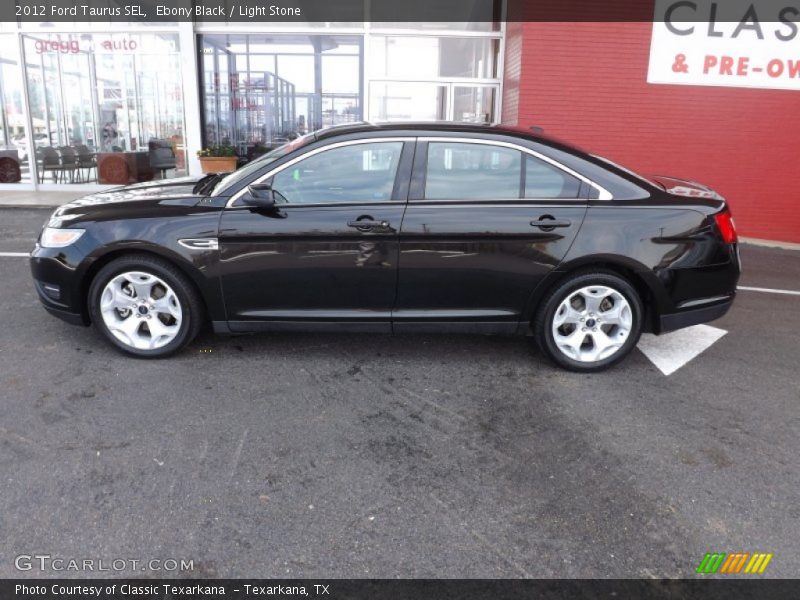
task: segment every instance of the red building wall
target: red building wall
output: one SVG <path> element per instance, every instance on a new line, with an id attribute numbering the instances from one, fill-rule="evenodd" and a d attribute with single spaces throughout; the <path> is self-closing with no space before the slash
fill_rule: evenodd
<path id="1" fill-rule="evenodd" d="M 800 243 L 800 91 L 792 91 L 648 84 L 647 79 L 652 22 L 579 23 L 527 22 L 507 24 L 502 122 L 524 126 L 539 125 L 548 132 L 643 173 L 672 175 L 697 180 L 714 188 L 728 199 L 741 236 Z"/>

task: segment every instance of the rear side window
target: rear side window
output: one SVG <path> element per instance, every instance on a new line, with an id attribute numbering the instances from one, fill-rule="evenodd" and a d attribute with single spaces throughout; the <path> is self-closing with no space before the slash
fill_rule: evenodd
<path id="1" fill-rule="evenodd" d="M 519 199 L 520 189 L 522 162 L 522 154 L 518 150 L 485 144 L 438 142 L 429 142 L 428 149 L 425 198 L 434 200 L 439 199 L 477 200 L 484 199 Z"/>
<path id="2" fill-rule="evenodd" d="M 581 184 L 580 180 L 551 164 L 530 155 L 526 155 L 525 162 L 525 175 L 524 198 L 575 198 L 579 196 Z"/>
<path id="3" fill-rule="evenodd" d="M 428 146 L 427 169 L 424 198 L 434 200 L 449 200 L 518 199 L 522 198 L 541 199 L 574 199 L 579 197 L 581 188 L 580 180 L 552 164 L 514 149 L 488 144 L 449 142 L 430 142 Z"/>

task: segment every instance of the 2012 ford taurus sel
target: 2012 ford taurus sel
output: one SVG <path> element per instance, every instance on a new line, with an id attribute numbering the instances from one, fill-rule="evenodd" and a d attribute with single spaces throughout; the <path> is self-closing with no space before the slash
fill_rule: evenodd
<path id="1" fill-rule="evenodd" d="M 643 331 L 661 333 L 721 317 L 732 305 L 740 270 L 735 228 L 725 201 L 716 192 L 698 183 L 665 177 L 641 177 L 604 159 L 527 130 L 494 126 L 443 124 L 362 124 L 324 130 L 292 141 L 230 174 L 139 184 L 94 194 L 58 208 L 44 228 L 30 259 L 35 285 L 45 309 L 71 323 L 93 325 L 116 347 L 134 356 L 161 357 L 188 345 L 206 320 L 220 333 L 290 330 L 331 330 L 385 332 L 460 332 L 532 335 L 546 355 L 560 366 L 577 371 L 599 370 L 618 362 L 631 351 Z"/>

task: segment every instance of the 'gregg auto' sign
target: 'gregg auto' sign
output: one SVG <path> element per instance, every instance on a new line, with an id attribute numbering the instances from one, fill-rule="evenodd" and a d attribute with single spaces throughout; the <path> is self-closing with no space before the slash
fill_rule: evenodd
<path id="1" fill-rule="evenodd" d="M 657 0 L 653 29 L 648 76 L 648 83 L 791 89 L 800 90 L 800 0 Z"/>

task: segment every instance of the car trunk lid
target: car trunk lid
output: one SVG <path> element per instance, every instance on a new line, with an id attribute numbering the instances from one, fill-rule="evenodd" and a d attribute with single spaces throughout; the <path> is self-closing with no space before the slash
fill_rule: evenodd
<path id="1" fill-rule="evenodd" d="M 687 180 L 674 177 L 658 175 L 650 175 L 648 179 L 669 193 L 677 196 L 718 200 L 723 200 L 723 197 L 711 188 L 695 181 Z"/>

